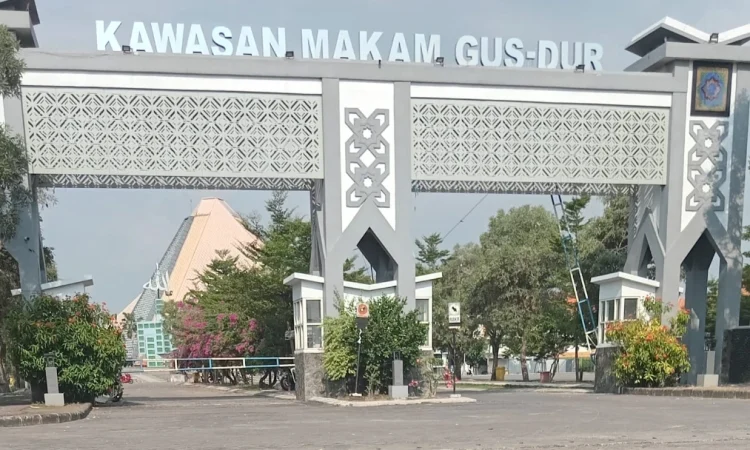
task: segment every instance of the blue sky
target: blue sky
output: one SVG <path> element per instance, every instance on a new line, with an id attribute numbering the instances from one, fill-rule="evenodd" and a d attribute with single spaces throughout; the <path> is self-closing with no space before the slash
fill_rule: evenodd
<path id="1" fill-rule="evenodd" d="M 745 0 L 724 0 L 710 5 L 698 0 L 632 0 L 619 2 L 595 0 L 529 0 L 525 1 L 473 0 L 456 1 L 440 0 L 361 0 L 356 2 L 340 0 L 283 0 L 276 2 L 262 2 L 254 0 L 130 0 L 126 2 L 107 0 L 37 0 L 41 23 L 36 30 L 40 48 L 53 50 L 96 51 L 95 20 L 121 20 L 128 32 L 133 21 L 201 24 L 206 31 L 221 24 L 235 30 L 244 24 L 253 27 L 285 27 L 290 36 L 297 36 L 302 28 L 351 31 L 382 31 L 386 37 L 396 32 L 440 34 L 447 50 L 461 35 L 516 37 L 531 45 L 539 40 L 597 42 L 604 47 L 603 64 L 605 71 L 618 71 L 637 59 L 623 50 L 632 36 L 667 15 L 708 32 L 719 32 L 742 25 L 750 19 L 750 3 Z M 113 310 L 119 310 L 137 295 L 167 246 L 182 219 L 188 215 L 202 197 L 215 196 L 223 198 L 238 212 L 262 211 L 264 200 L 270 195 L 264 192 L 107 190 L 71 190 L 57 189 L 57 204 L 42 211 L 45 244 L 55 248 L 61 277 L 70 278 L 93 274 L 95 300 L 107 302 Z M 416 197 L 416 216 L 413 227 L 415 237 L 435 232 L 446 233 L 481 199 L 483 195 L 463 194 L 421 194 Z M 525 204 L 541 204 L 549 207 L 548 196 L 490 195 L 446 239 L 447 246 L 476 240 L 495 211 Z M 307 193 L 291 193 L 290 202 L 301 213 L 307 213 Z M 595 204 L 589 208 L 588 214 L 599 214 L 602 206 Z M 290 48 L 298 45 L 294 37 Z M 447 61 L 452 53 L 444 51 Z"/>

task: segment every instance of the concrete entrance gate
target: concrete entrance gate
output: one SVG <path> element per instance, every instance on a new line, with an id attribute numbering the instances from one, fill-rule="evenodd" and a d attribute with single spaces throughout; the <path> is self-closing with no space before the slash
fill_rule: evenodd
<path id="1" fill-rule="evenodd" d="M 738 322 L 742 260 L 740 248 L 747 145 L 750 78 L 750 48 L 740 47 L 750 36 L 743 28 L 712 36 L 667 19 L 638 36 L 627 49 L 641 57 L 626 73 L 563 72 L 554 70 L 459 67 L 424 64 L 139 54 L 77 54 L 26 49 L 21 53 L 27 64 L 21 98 L 4 98 L 3 121 L 25 138 L 29 157 L 29 184 L 66 188 L 279 189 L 310 191 L 313 234 L 310 274 L 324 278 L 323 315 L 335 315 L 334 295 L 343 291 L 342 264 L 355 244 L 377 271 L 376 282 L 396 281 L 396 293 L 415 306 L 415 264 L 411 248 L 412 192 L 460 192 L 593 194 L 632 192 L 634 203 L 629 254 L 625 271 L 641 275 L 652 256 L 663 301 L 677 305 L 681 264 L 687 268 L 686 302 L 695 314 L 687 339 L 692 356 L 703 352 L 707 270 L 715 252 L 721 257 L 716 369 L 720 370 L 723 331 Z M 35 204 L 23 211 L 18 234 L 7 246 L 20 265 L 23 295 L 37 294 L 46 277 L 41 263 L 39 217 Z M 697 99 L 695 81 L 720 72 L 728 67 L 726 89 L 712 83 Z M 716 106 L 715 95 L 722 95 L 727 107 Z M 698 361 L 691 377 L 704 370 Z"/>

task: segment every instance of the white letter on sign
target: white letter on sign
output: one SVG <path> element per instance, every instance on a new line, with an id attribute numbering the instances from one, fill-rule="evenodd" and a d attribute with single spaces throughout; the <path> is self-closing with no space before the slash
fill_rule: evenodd
<path id="1" fill-rule="evenodd" d="M 304 29 L 301 31 L 302 43 L 302 54 L 303 58 L 321 59 L 321 57 L 325 59 L 329 59 L 329 43 L 328 30 L 318 30 L 315 38 L 311 29 Z"/>
<path id="2" fill-rule="evenodd" d="M 224 26 L 216 26 L 212 32 L 212 38 L 214 45 L 211 52 L 215 55 L 230 56 L 233 54 L 233 45 L 231 41 L 232 33 L 230 29 Z"/>
<path id="3" fill-rule="evenodd" d="M 247 26 L 242 26 L 235 55 L 242 55 L 259 56 L 259 52 L 251 27 Z"/>
<path id="4" fill-rule="evenodd" d="M 458 39 L 455 50 L 455 57 L 458 65 L 464 66 L 479 65 L 479 53 L 477 49 L 478 43 L 477 39 L 474 36 L 466 35 Z M 464 48 L 467 48 L 466 52 L 464 54 Z"/>
<path id="5" fill-rule="evenodd" d="M 278 39 L 274 35 L 272 30 L 267 27 L 263 27 L 262 30 L 263 52 L 263 57 L 271 57 L 272 50 L 276 57 L 284 57 L 286 52 L 286 47 L 285 28 L 277 28 Z"/>
<path id="6" fill-rule="evenodd" d="M 426 38 L 424 34 L 415 34 L 415 62 L 423 62 L 427 63 L 432 62 L 438 57 L 441 56 L 441 40 L 440 35 L 429 35 L 429 41 L 426 41 Z"/>
<path id="7" fill-rule="evenodd" d="M 538 68 L 549 68 L 553 69 L 558 67 L 559 61 L 559 50 L 555 42 L 547 40 L 540 40 L 538 44 Z M 549 62 L 547 62 L 548 54 L 549 56 Z"/>
<path id="8" fill-rule="evenodd" d="M 206 40 L 203 31 L 202 26 L 198 24 L 192 24 L 189 31 L 185 51 L 186 54 L 202 54 L 206 55 L 210 54 Z"/>
<path id="9" fill-rule="evenodd" d="M 120 21 L 111 21 L 105 30 L 104 25 L 104 21 L 100 20 L 96 20 L 96 28 L 97 50 L 106 52 L 108 44 L 112 51 L 121 51 L 121 48 L 115 34 L 121 24 Z"/>
<path id="10" fill-rule="evenodd" d="M 348 30 L 340 30 L 337 39 L 336 45 L 334 50 L 333 59 L 341 59 L 356 60 L 356 56 L 353 49 L 353 45 Z"/>
<path id="11" fill-rule="evenodd" d="M 184 24 L 180 23 L 176 24 L 176 28 L 169 23 L 163 24 L 161 30 L 158 23 L 152 23 L 151 25 L 154 38 L 154 42 L 157 53 L 167 53 L 171 50 L 172 53 L 179 54 L 183 53 L 184 29 Z"/>
<path id="12" fill-rule="evenodd" d="M 154 51 L 150 41 L 146 28 L 143 22 L 134 22 L 133 27 L 131 32 L 130 45 L 133 51 L 138 51 L 150 53 Z"/>
<path id="13" fill-rule="evenodd" d="M 372 57 L 372 60 L 383 60 L 377 46 L 377 43 L 383 32 L 374 32 L 368 37 L 368 33 L 365 31 L 360 31 L 360 36 L 359 40 L 360 48 L 360 60 L 367 61 Z"/>
<path id="14" fill-rule="evenodd" d="M 408 47 L 403 33 L 395 33 L 394 36 L 389 54 L 389 61 L 393 62 L 397 61 L 410 62 L 411 60 L 409 53 Z"/>

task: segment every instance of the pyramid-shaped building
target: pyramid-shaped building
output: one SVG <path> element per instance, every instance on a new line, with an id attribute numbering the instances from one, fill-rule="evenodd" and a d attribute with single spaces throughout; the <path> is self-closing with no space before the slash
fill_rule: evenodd
<path id="1" fill-rule="evenodd" d="M 173 351 L 170 339 L 163 330 L 162 306 L 164 301 L 181 301 L 192 290 L 202 290 L 198 277 L 217 256 L 217 251 L 226 251 L 230 257 L 236 257 L 239 265 L 250 267 L 256 263 L 241 253 L 240 248 L 248 244 L 260 244 L 259 238 L 246 229 L 237 213 L 232 210 L 226 202 L 217 198 L 203 198 L 190 216 L 184 219 L 157 265 L 148 282 L 144 284 L 142 291 L 117 317 L 122 322 L 125 313 L 133 313 L 137 323 L 137 336 L 125 340 L 129 360 L 143 360 L 150 366 L 158 366 L 161 356 Z"/>

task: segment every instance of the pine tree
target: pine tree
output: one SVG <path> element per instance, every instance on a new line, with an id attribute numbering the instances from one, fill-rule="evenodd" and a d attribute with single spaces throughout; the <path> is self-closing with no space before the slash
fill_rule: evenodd
<path id="1" fill-rule="evenodd" d="M 439 233 L 434 233 L 414 241 L 419 250 L 416 257 L 417 263 L 417 275 L 422 275 L 438 271 L 439 267 L 443 264 L 450 255 L 450 250 L 440 249 L 443 239 Z"/>

